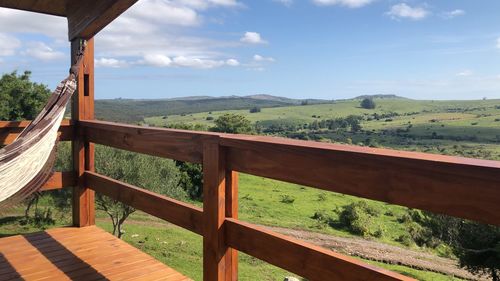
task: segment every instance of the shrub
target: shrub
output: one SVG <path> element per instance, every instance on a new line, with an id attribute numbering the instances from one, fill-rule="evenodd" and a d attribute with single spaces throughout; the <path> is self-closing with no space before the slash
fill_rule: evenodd
<path id="1" fill-rule="evenodd" d="M 318 195 L 318 199 L 316 200 L 321 201 L 326 201 L 327 199 L 327 194 L 325 193 L 321 193 L 319 194 Z"/>
<path id="2" fill-rule="evenodd" d="M 209 116 L 205 118 L 207 119 L 205 120 L 209 121 L 214 120 L 214 117 L 210 116 Z"/>
<path id="3" fill-rule="evenodd" d="M 367 236 L 371 235 L 374 236 L 378 235 L 381 236 L 383 231 L 379 227 L 374 225 L 373 217 L 377 217 L 380 213 L 380 211 L 370 206 L 364 201 L 358 201 L 342 207 L 339 213 L 339 224 L 346 228 L 352 233 L 358 235 Z"/>
<path id="4" fill-rule="evenodd" d="M 289 195 L 285 194 L 286 195 L 282 195 L 281 198 L 280 202 L 282 203 L 291 204 L 295 201 L 295 198 Z"/>
<path id="5" fill-rule="evenodd" d="M 251 113 L 256 113 L 261 112 L 261 108 L 256 106 L 254 107 L 253 107 L 248 111 Z"/>
<path id="6" fill-rule="evenodd" d="M 404 245 L 408 247 L 414 244 L 413 240 L 408 233 L 406 233 L 401 235 L 395 240 L 398 242 L 399 242 Z"/>
<path id="7" fill-rule="evenodd" d="M 360 104 L 362 108 L 367 109 L 375 109 L 376 107 L 376 105 L 374 101 L 372 101 L 374 100 L 370 98 L 366 98 L 362 100 L 361 104 Z"/>

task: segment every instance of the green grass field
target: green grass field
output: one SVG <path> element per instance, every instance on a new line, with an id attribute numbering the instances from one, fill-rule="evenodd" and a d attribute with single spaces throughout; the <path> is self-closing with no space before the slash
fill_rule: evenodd
<path id="1" fill-rule="evenodd" d="M 354 115 L 364 116 L 362 123 L 362 132 L 347 134 L 343 134 L 319 131 L 314 133 L 324 141 L 332 141 L 343 142 L 348 138 L 355 144 L 362 144 L 367 145 L 368 140 L 378 146 L 400 149 L 491 159 L 500 159 L 500 100 L 454 101 L 421 101 L 396 98 L 391 99 L 376 99 L 377 108 L 372 110 L 360 108 L 358 100 L 347 100 L 329 104 L 324 104 L 270 108 L 262 108 L 261 112 L 251 113 L 247 110 L 235 110 L 217 111 L 183 115 L 160 116 L 145 118 L 145 123 L 154 126 L 165 126 L 182 123 L 191 124 L 200 124 L 209 127 L 214 126 L 214 120 L 206 120 L 209 116 L 215 119 L 224 114 L 231 113 L 243 115 L 253 123 L 268 124 L 272 123 L 299 124 L 310 123 L 316 120 L 329 119 Z M 393 117 L 374 119 L 373 114 L 393 114 L 399 114 Z"/>

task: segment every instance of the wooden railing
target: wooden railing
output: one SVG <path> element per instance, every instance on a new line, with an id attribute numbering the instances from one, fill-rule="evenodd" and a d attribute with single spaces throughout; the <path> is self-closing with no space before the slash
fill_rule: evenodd
<path id="1" fill-rule="evenodd" d="M 450 215 L 500 226 L 500 162 L 420 153 L 352 146 L 299 141 L 279 138 L 222 134 L 143 127 L 91 120 L 77 122 L 78 131 L 84 142 L 100 144 L 135 152 L 195 163 L 203 164 L 204 180 L 204 196 L 203 209 L 115 180 L 88 170 L 83 173 L 84 186 L 203 236 L 204 268 L 204 280 L 237 280 L 237 251 L 241 251 L 275 265 L 312 280 L 410 280 L 410 278 L 368 265 L 358 260 L 237 220 L 238 202 L 237 172 L 241 172 L 404 206 Z M 67 181 L 60 180 L 50 186 L 56 188 L 74 182 L 69 175 Z M 3 128 L 0 122 L 0 137 Z"/>

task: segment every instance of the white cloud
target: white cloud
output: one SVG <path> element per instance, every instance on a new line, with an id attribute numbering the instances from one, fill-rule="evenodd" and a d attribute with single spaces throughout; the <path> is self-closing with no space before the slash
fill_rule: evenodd
<path id="1" fill-rule="evenodd" d="M 260 55 L 257 54 L 253 56 L 253 60 L 257 62 L 275 62 L 275 59 L 271 57 L 264 57 Z"/>
<path id="2" fill-rule="evenodd" d="M 443 18 L 447 19 L 451 19 L 456 17 L 465 15 L 466 13 L 465 11 L 460 9 L 456 9 L 456 10 L 449 11 L 442 14 Z"/>
<path id="3" fill-rule="evenodd" d="M 120 60 L 112 58 L 98 58 L 100 59 L 95 59 L 95 66 L 98 67 L 117 68 L 127 67 L 128 65 L 128 63 L 124 60 Z"/>
<path id="4" fill-rule="evenodd" d="M 19 40 L 15 37 L 8 34 L 2 33 L 0 33 L 0 56 L 9 56 L 14 55 L 17 49 L 21 47 L 21 41 Z"/>
<path id="5" fill-rule="evenodd" d="M 231 66 L 233 67 L 241 65 L 239 61 L 235 59 L 217 60 L 202 58 L 182 56 L 179 56 L 171 58 L 165 55 L 161 54 L 148 54 L 134 64 L 142 65 L 158 67 L 185 67 L 203 69 L 210 69 L 225 66 Z"/>
<path id="6" fill-rule="evenodd" d="M 399 4 L 393 5 L 389 11 L 386 14 L 390 16 L 394 19 L 406 18 L 414 20 L 419 20 L 423 19 L 428 16 L 430 12 L 423 7 L 412 7 L 408 5 L 405 3 L 401 3 Z"/>
<path id="7" fill-rule="evenodd" d="M 474 74 L 472 70 L 471 70 L 465 69 L 467 70 L 464 70 L 456 74 L 458 76 L 466 77 L 468 76 L 472 76 Z"/>
<path id="8" fill-rule="evenodd" d="M 22 53 L 24 54 L 43 61 L 50 61 L 62 59 L 65 57 L 65 53 L 55 50 L 49 46 L 42 42 L 32 42 L 28 44 L 28 48 Z"/>
<path id="9" fill-rule="evenodd" d="M 187 67 L 197 68 L 202 69 L 209 69 L 218 67 L 222 66 L 226 63 L 225 62 L 220 60 L 216 60 L 204 59 L 188 57 L 180 56 L 174 58 L 173 61 L 176 66 Z"/>
<path id="10" fill-rule="evenodd" d="M 234 59 L 228 59 L 227 61 L 226 59 L 226 64 L 229 66 L 239 66 L 240 64 L 240 62 L 238 60 Z"/>
<path id="11" fill-rule="evenodd" d="M 46 36 L 60 40 L 67 40 L 67 23 L 65 18 L 34 13 L 4 8 L 0 8 L 0 32 L 19 33 L 23 33 L 42 34 Z"/>
<path id="12" fill-rule="evenodd" d="M 165 67 L 170 66 L 172 65 L 172 61 L 168 56 L 161 54 L 146 54 L 143 59 L 140 63 L 141 64 L 158 67 Z"/>
<path id="13" fill-rule="evenodd" d="M 259 33 L 255 32 L 246 32 L 242 38 L 239 40 L 242 42 L 252 44 L 265 44 L 268 42 L 264 40 Z"/>
<path id="14" fill-rule="evenodd" d="M 313 0 L 313 3 L 319 6 L 331 6 L 336 5 L 345 6 L 351 8 L 359 8 L 367 5 L 375 1 L 376 0 Z"/>

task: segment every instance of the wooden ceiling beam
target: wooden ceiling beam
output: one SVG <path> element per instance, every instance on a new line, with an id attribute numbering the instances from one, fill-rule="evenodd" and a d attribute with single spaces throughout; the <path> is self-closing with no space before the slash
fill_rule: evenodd
<path id="1" fill-rule="evenodd" d="M 79 38 L 87 39 L 91 38 L 139 0 L 89 0 L 85 1 L 77 0 L 67 0 L 67 4 L 66 8 L 68 21 L 68 36 L 70 41 Z"/>
<path id="2" fill-rule="evenodd" d="M 0 0 L 0 7 L 9 8 L 27 11 L 41 13 L 50 15 L 61 16 L 66 16 L 66 0 Z"/>

